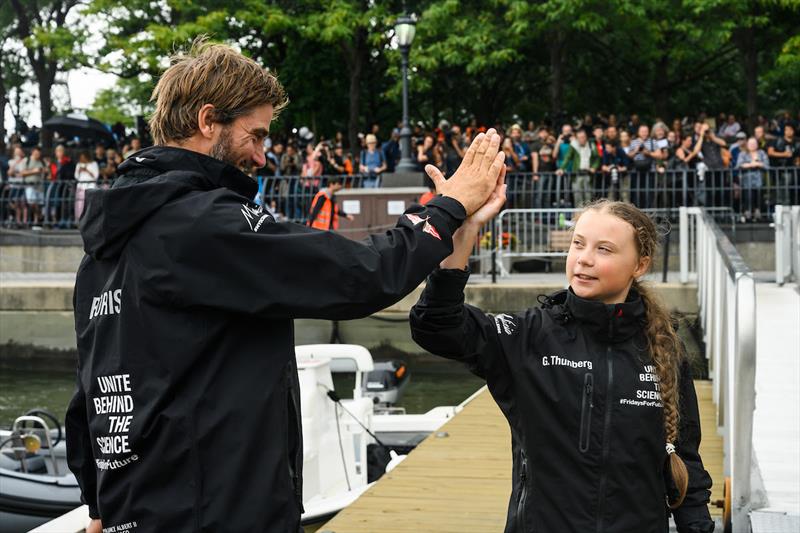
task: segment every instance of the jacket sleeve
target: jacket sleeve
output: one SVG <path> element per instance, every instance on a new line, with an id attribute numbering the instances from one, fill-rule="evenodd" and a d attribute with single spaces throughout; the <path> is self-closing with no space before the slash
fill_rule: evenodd
<path id="1" fill-rule="evenodd" d="M 466 216 L 463 206 L 453 198 L 441 197 L 425 206 L 413 204 L 390 230 L 370 236 L 364 241 L 356 241 L 334 232 L 317 230 L 293 223 L 277 223 L 267 214 L 241 204 L 241 197 L 226 193 L 219 195 L 202 194 L 204 205 L 191 205 L 191 213 L 181 212 L 178 207 L 162 209 L 163 217 L 156 225 L 163 234 L 149 239 L 140 239 L 142 248 L 134 252 L 142 270 L 146 287 L 152 296 L 178 307 L 204 306 L 224 311 L 238 312 L 278 318 L 311 318 L 344 320 L 363 317 L 392 305 L 416 288 L 440 261 L 452 253 L 452 236 Z"/>
<path id="2" fill-rule="evenodd" d="M 672 512 L 679 533 L 711 533 L 714 529 L 714 523 L 710 517 L 708 506 L 712 481 L 710 476 L 704 467 L 699 452 L 701 433 L 699 411 L 695 389 L 691 374 L 690 366 L 688 361 L 684 361 L 681 368 L 680 377 L 680 420 L 678 444 L 676 448 L 678 454 L 683 460 L 688 470 L 688 487 L 686 496 L 681 506 Z"/>
<path id="3" fill-rule="evenodd" d="M 81 499 L 89 508 L 89 516 L 94 519 L 100 518 L 97 502 L 97 491 L 96 468 L 93 455 L 88 424 L 86 398 L 81 383 L 80 376 L 77 378 L 77 389 L 68 407 L 65 417 L 65 423 L 68 466 L 75 476 L 81 490 Z"/>
<path id="4" fill-rule="evenodd" d="M 508 376 L 508 365 L 504 355 L 504 347 L 497 330 L 504 326 L 496 318 L 464 303 L 464 288 L 469 277 L 469 272 L 461 270 L 437 269 L 427 279 L 426 286 L 419 300 L 413 307 L 410 313 L 410 324 L 412 337 L 418 345 L 433 354 L 465 363 L 473 373 L 488 381 L 492 380 L 492 375 L 504 374 Z"/>

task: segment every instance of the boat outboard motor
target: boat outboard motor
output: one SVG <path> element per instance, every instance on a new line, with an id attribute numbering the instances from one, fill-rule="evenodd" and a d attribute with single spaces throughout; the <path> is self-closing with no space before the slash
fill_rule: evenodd
<path id="1" fill-rule="evenodd" d="M 375 404 L 385 404 L 390 405 L 398 403 L 401 399 L 405 388 L 410 378 L 407 366 L 403 361 L 397 360 L 383 362 L 375 362 L 373 370 L 367 373 L 362 386 L 363 396 L 372 398 Z"/>

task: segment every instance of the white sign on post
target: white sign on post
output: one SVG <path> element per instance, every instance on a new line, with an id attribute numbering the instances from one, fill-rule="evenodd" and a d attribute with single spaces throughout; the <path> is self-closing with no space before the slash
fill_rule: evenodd
<path id="1" fill-rule="evenodd" d="M 346 214 L 351 215 L 357 215 L 361 213 L 360 206 L 360 200 L 344 200 L 342 204 L 342 209 Z"/>
<path id="2" fill-rule="evenodd" d="M 405 202 L 402 200 L 391 200 L 387 202 L 387 215 L 402 215 L 405 210 Z"/>

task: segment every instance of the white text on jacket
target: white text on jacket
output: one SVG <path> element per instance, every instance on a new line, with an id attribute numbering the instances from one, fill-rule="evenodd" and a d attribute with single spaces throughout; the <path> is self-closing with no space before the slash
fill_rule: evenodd
<path id="1" fill-rule="evenodd" d="M 107 315 L 119 314 L 121 310 L 121 289 L 104 291 L 101 295 L 93 298 L 89 318 L 90 320 L 98 316 Z"/>

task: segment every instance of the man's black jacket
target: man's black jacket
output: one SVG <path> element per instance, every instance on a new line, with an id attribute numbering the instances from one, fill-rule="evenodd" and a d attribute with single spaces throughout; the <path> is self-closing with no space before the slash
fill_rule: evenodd
<path id="1" fill-rule="evenodd" d="M 675 491 L 670 481 L 665 481 L 666 456 L 663 417 L 656 372 L 643 335 L 644 304 L 633 289 L 625 303 L 612 305 L 581 299 L 571 291 L 562 291 L 546 299 L 544 306 L 516 314 L 488 315 L 464 303 L 463 292 L 469 273 L 457 270 L 437 270 L 429 277 L 425 291 L 411 313 L 411 330 L 416 343 L 432 353 L 465 362 L 474 373 L 486 379 L 490 391 L 512 428 L 513 485 L 505 533 L 664 533 L 667 529 L 666 493 Z M 700 429 L 697 401 L 687 362 L 680 371 L 680 423 L 677 450 L 689 472 L 689 488 L 682 506 L 673 512 L 680 533 L 706 533 L 713 530 L 707 506 L 712 482 L 699 457 Z"/>
<path id="2" fill-rule="evenodd" d="M 139 152 L 120 166 L 121 177 L 110 190 L 89 190 L 81 229 L 86 253 L 77 275 L 74 303 L 79 360 L 78 389 L 67 412 L 68 458 L 92 517 L 101 517 L 104 526 L 133 532 L 297 532 L 302 508 L 302 440 L 292 318 L 350 319 L 374 313 L 406 296 L 452 249 L 452 235 L 466 215 L 458 201 L 440 196 L 425 207 L 412 205 L 392 230 L 360 242 L 291 223 L 278 223 L 249 200 L 256 194 L 256 183 L 233 167 L 189 150 L 156 146 Z"/>

